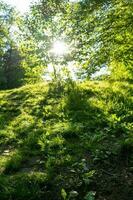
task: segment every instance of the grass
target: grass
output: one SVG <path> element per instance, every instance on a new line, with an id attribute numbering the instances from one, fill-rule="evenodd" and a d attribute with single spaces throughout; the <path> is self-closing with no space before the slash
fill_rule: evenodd
<path id="1" fill-rule="evenodd" d="M 87 199 L 128 200 L 132 199 L 132 191 L 131 187 L 132 181 L 132 147 L 133 143 L 132 130 L 132 84 L 125 82 L 90 81 L 74 85 L 66 86 L 58 92 L 58 89 L 42 83 L 40 84 L 28 85 L 17 89 L 2 91 L 0 94 L 0 146 L 1 157 L 0 170 L 1 174 L 0 181 L 0 199 L 4 200 L 43 199 L 51 200 L 70 199 L 75 199 L 80 200 Z"/>

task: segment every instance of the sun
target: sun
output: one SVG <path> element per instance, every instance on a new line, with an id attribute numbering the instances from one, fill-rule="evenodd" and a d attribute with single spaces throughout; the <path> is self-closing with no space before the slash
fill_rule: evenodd
<path id="1" fill-rule="evenodd" d="M 52 50 L 51 50 L 53 54 L 58 55 L 56 56 L 61 56 L 67 53 L 68 49 L 67 44 L 66 46 L 65 42 L 61 41 L 55 41 L 53 45 Z"/>

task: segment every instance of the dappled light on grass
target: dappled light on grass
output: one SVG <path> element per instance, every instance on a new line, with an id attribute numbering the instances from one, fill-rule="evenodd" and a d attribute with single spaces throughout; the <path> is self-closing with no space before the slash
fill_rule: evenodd
<path id="1" fill-rule="evenodd" d="M 2 145 L 0 150 L 5 153 L 1 155 L 0 171 L 2 174 L 0 181 L 1 196 L 3 200 L 9 199 L 10 197 L 16 200 L 19 199 L 40 200 L 46 197 L 49 200 L 57 200 L 61 199 L 62 186 L 68 195 L 74 191 L 80 197 L 76 200 L 82 199 L 82 195 L 89 195 L 96 191 L 98 195 L 108 191 L 107 186 L 114 196 L 111 199 L 119 199 L 119 194 L 122 200 L 126 200 L 127 192 L 123 193 L 123 188 L 120 184 L 124 185 L 129 195 L 131 194 L 130 185 L 131 178 L 130 175 L 130 169 L 131 163 L 129 158 L 131 157 L 131 133 L 132 129 L 131 124 L 131 85 L 126 82 L 116 82 L 113 84 L 105 81 L 97 82 L 90 81 L 77 84 L 64 85 L 63 90 L 57 90 L 58 88 L 43 84 L 36 84 L 29 86 L 28 85 L 19 89 L 6 91 L 0 94 L 0 102 L 1 108 L 0 112 L 2 123 L 0 123 L 1 143 Z M 113 193 L 115 188 L 118 193 Z M 128 175 L 128 184 L 126 180 Z M 19 108 L 19 112 L 15 111 Z M 115 179 L 111 178 L 115 175 Z M 7 117 L 9 114 L 9 120 Z"/>

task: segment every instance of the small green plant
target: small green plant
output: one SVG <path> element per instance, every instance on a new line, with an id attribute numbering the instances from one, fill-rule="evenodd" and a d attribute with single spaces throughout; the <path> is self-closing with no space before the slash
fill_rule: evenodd
<path id="1" fill-rule="evenodd" d="M 95 196 L 96 192 L 91 191 L 89 192 L 88 192 L 84 198 L 84 200 L 95 200 Z"/>
<path id="2" fill-rule="evenodd" d="M 84 181 L 86 185 L 90 184 L 92 178 L 95 173 L 95 170 L 92 170 L 88 172 L 83 174 L 83 181 Z"/>
<path id="3" fill-rule="evenodd" d="M 63 199 L 64 200 L 68 199 L 67 198 L 67 194 L 64 188 L 62 188 L 61 191 L 61 195 Z"/>
<path id="4" fill-rule="evenodd" d="M 79 194 L 78 193 L 78 192 L 73 190 L 68 193 L 66 192 L 64 188 L 62 188 L 61 191 L 61 195 L 63 199 L 63 200 L 67 200 L 76 199 Z"/>

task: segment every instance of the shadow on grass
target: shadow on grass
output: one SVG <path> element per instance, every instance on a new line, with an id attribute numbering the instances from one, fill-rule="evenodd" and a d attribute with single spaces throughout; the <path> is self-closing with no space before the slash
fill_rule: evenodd
<path id="1" fill-rule="evenodd" d="M 110 175 L 105 176 L 103 170 L 101 174 L 100 173 L 103 169 L 106 171 L 110 170 L 112 154 L 115 150 L 115 154 L 117 154 L 117 146 L 118 138 L 114 137 L 111 137 L 117 129 L 116 125 L 119 125 L 119 120 L 112 118 L 113 127 L 111 126 L 108 117 L 113 113 L 122 115 L 122 114 L 127 112 L 126 107 L 122 106 L 126 101 L 122 92 L 118 91 L 113 92 L 109 89 L 102 91 L 98 91 L 94 92 L 90 89 L 85 90 L 72 85 L 71 84 L 68 88 L 64 87 L 63 91 L 54 90 L 50 91 L 34 104 L 30 101 L 26 102 L 30 96 L 27 92 L 17 93 L 12 94 L 9 98 L 11 106 L 15 100 L 20 110 L 22 105 L 25 109 L 30 103 L 30 112 L 28 109 L 27 113 L 33 117 L 32 119 L 24 117 L 24 127 L 16 127 L 15 132 L 17 138 L 19 142 L 16 152 L 11 158 L 8 164 L 5 172 L 7 175 L 3 174 L 1 178 L 0 185 L 2 191 L 1 196 L 2 199 L 12 199 L 16 200 L 29 199 L 36 199 L 40 200 L 45 198 L 49 200 L 58 200 L 62 199 L 61 194 L 62 187 L 68 193 L 72 191 L 78 191 L 79 195 L 76 199 L 78 200 L 82 200 L 86 193 L 91 190 L 99 190 L 99 197 L 102 190 L 103 199 L 107 197 L 112 183 L 117 187 L 116 181 L 119 182 L 119 177 L 114 178 Z M 42 171 L 32 172 L 23 173 L 23 167 L 30 168 L 30 162 L 27 161 L 36 156 L 42 159 L 43 163 L 41 167 Z M 92 170 L 97 170 L 95 185 L 91 184 L 91 178 L 89 172 Z M 116 156 L 114 156 L 112 162 L 114 162 L 114 168 L 117 167 Z M 99 99 L 103 105 L 102 109 L 98 103 Z M 96 98 L 97 104 L 93 104 L 93 98 Z M 27 119 L 29 119 L 29 126 L 26 126 Z M 115 192 L 122 191 L 122 186 Z M 130 107 L 130 103 L 125 103 L 129 109 Z M 36 164 L 36 158 L 32 167 L 34 168 Z M 107 105 L 106 114 L 105 114 L 104 110 Z M 106 190 L 107 184 L 109 185 L 108 190 Z M 32 98 L 36 98 L 38 97 L 33 95 Z M 109 108 L 109 102 L 112 102 Z M 23 123 L 20 119 L 20 125 Z M 123 112 L 120 113 L 122 107 Z M 101 96 L 98 97 L 99 92 Z M 103 188 L 100 186 L 104 184 Z M 113 191 L 114 187 L 110 189 Z"/>

